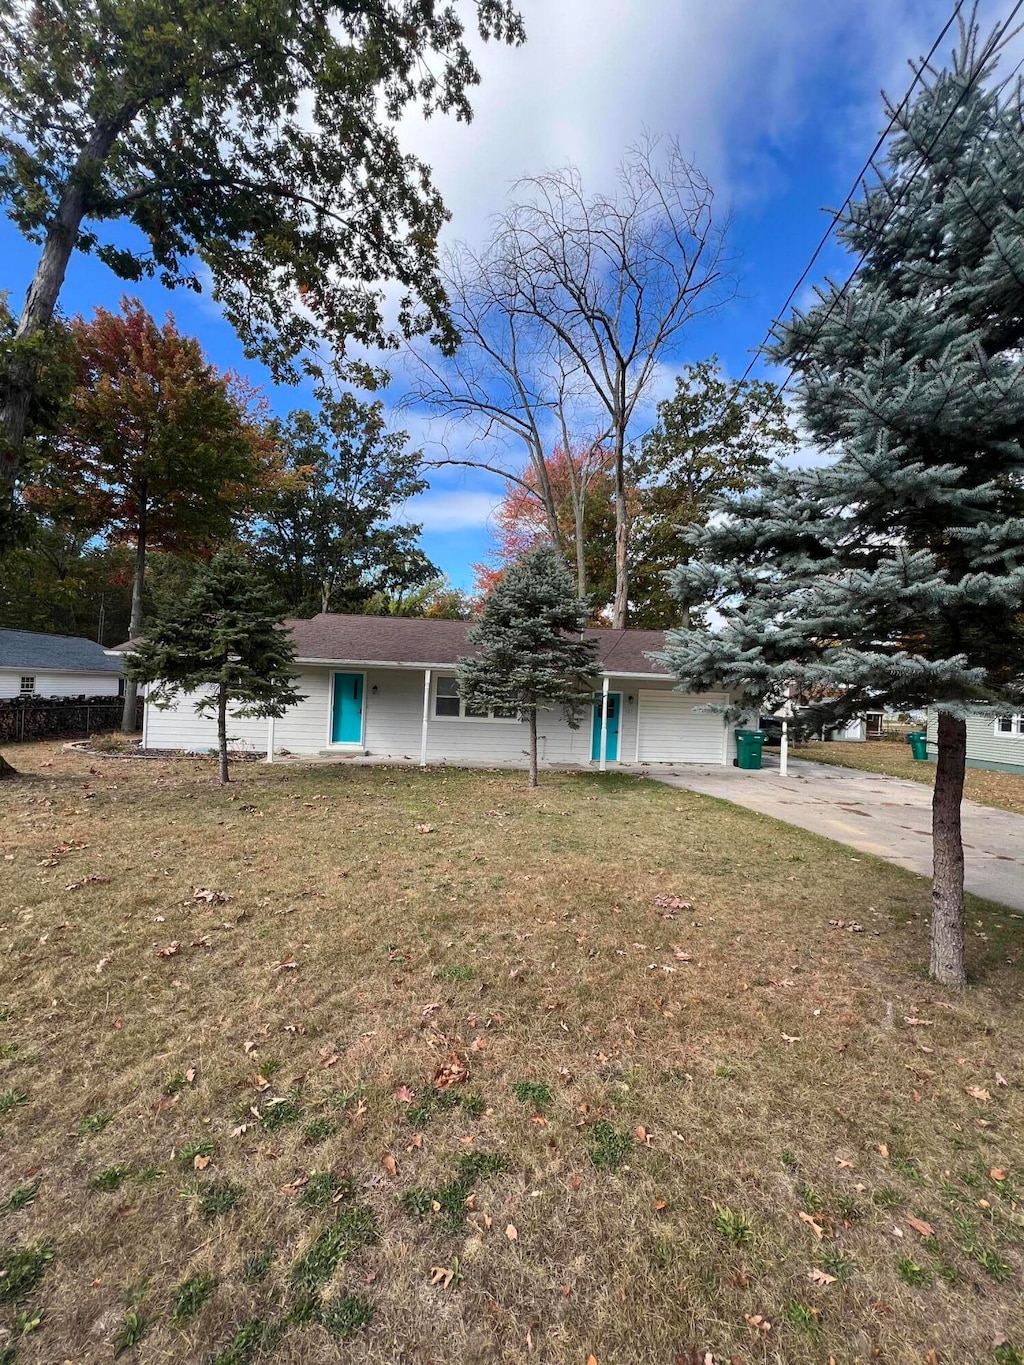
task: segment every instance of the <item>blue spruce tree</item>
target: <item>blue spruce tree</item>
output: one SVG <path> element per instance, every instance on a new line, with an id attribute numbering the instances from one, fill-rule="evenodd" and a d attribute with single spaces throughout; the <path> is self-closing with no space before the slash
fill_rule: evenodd
<path id="1" fill-rule="evenodd" d="M 757 491 L 722 505 L 718 523 L 693 536 L 698 558 L 675 573 L 674 589 L 682 600 L 714 600 L 720 620 L 709 629 L 671 632 L 663 658 L 690 690 L 727 686 L 738 706 L 775 709 L 794 687 L 825 723 L 874 707 L 932 707 L 937 714 L 938 752 L 933 800 L 934 858 L 931 975 L 952 986 L 965 981 L 963 871 L 960 813 L 966 753 L 966 717 L 1019 710 L 1024 691 L 1024 119 L 1020 86 L 998 87 L 992 81 L 999 45 L 997 36 L 983 43 L 974 24 L 965 27 L 949 69 L 926 73 L 917 98 L 901 112 L 878 178 L 847 212 L 839 232 L 859 263 L 851 286 L 822 288 L 817 304 L 781 327 L 773 354 L 797 373 L 803 425 L 829 462 L 817 469 L 772 468 Z"/>

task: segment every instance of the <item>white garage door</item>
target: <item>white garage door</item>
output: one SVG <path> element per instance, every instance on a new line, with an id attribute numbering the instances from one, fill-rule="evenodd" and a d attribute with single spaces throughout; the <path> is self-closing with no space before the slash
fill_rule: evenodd
<path id="1" fill-rule="evenodd" d="M 720 714 L 693 711 L 694 706 L 725 701 L 725 694 L 690 695 L 664 690 L 641 690 L 639 694 L 638 735 L 638 761 L 654 762 L 722 763 L 724 719 Z"/>

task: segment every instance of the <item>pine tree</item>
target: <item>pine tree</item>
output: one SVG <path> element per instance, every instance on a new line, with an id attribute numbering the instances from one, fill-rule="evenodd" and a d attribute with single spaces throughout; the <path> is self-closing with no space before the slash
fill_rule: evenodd
<path id="1" fill-rule="evenodd" d="M 510 566 L 485 601 L 478 623 L 469 631 L 468 641 L 477 647 L 477 656 L 459 662 L 458 685 L 468 710 L 494 710 L 518 717 L 529 724 L 529 785 L 537 786 L 537 710 L 559 707 L 572 728 L 578 728 L 581 713 L 592 704 L 594 688 L 599 675 L 595 641 L 583 638 L 587 620 L 587 604 L 576 596 L 566 563 L 553 547 L 543 544 L 528 551 Z"/>
<path id="2" fill-rule="evenodd" d="M 938 754 L 933 801 L 934 865 L 930 974 L 945 985 L 964 983 L 963 855 L 960 822 L 968 715 L 995 715 L 1019 709 L 1024 690 L 1024 315 L 1024 154 L 1021 93 L 991 84 L 997 44 L 966 27 L 950 69 L 928 75 L 917 98 L 901 114 L 878 182 L 850 207 L 840 235 L 861 263 L 850 288 L 821 290 L 818 304 L 785 325 L 774 354 L 798 373 L 803 423 L 830 462 L 819 468 L 770 471 L 759 490 L 719 506 L 726 515 L 692 538 L 701 557 L 676 573 L 675 587 L 684 598 L 706 593 L 717 602 L 722 621 L 711 629 L 670 634 L 664 659 L 689 688 L 729 687 L 739 705 L 775 709 L 792 686 L 812 703 L 815 721 L 841 720 L 870 706 L 933 707 L 938 714 Z"/>
<path id="3" fill-rule="evenodd" d="M 199 572 L 180 605 L 152 623 L 143 639 L 126 659 L 125 673 L 138 683 L 148 683 L 147 703 L 167 708 L 182 694 L 196 694 L 196 714 L 217 716 L 220 783 L 228 783 L 228 706 L 239 717 L 280 717 L 291 706 L 304 699 L 295 688 L 294 652 L 269 591 L 240 550 L 226 546 Z"/>

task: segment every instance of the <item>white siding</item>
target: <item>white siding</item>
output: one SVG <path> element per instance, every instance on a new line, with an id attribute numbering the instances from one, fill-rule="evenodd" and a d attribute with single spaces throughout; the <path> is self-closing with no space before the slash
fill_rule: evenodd
<path id="1" fill-rule="evenodd" d="M 20 684 L 22 676 L 30 676 L 35 678 L 34 695 L 43 697 L 86 696 L 118 696 L 120 676 L 112 673 L 65 672 L 35 670 L 26 667 L 16 669 L 6 668 L 0 669 L 0 697 L 7 698 L 20 696 Z"/>
<path id="2" fill-rule="evenodd" d="M 967 762 L 982 765 L 1004 766 L 1024 769 L 1024 735 L 996 733 L 994 717 L 975 716 L 967 719 Z M 937 742 L 937 713 L 931 709 L 928 714 L 927 731 L 930 757 L 935 758 Z"/>
<path id="3" fill-rule="evenodd" d="M 639 693 L 639 741 L 637 747 L 637 759 L 642 762 L 685 762 L 722 764 L 724 756 L 724 721 L 721 714 L 694 711 L 695 707 L 707 704 L 723 704 L 727 701 L 725 694 L 688 695 L 665 689 L 645 689 Z"/>
<path id="4" fill-rule="evenodd" d="M 421 748 L 424 678 L 422 669 L 365 669 L 363 746 L 370 755 L 418 761 Z M 723 762 L 725 725 L 720 715 L 693 716 L 685 714 L 695 703 L 716 698 L 687 697 L 671 691 L 671 683 L 645 682 L 642 695 L 637 680 L 611 678 L 609 691 L 621 694 L 619 762 L 633 763 L 636 752 L 637 717 L 642 696 L 682 707 L 686 746 L 666 753 L 645 750 L 646 761 Z M 512 720 L 437 717 L 433 713 L 432 690 L 427 743 L 427 762 L 479 763 L 522 762 L 527 757 L 528 732 L 525 724 Z M 317 754 L 331 751 L 330 737 L 332 673 L 364 670 L 308 666 L 302 670 L 297 686 L 306 698 L 275 723 L 275 750 L 300 754 Z M 169 710 L 148 707 L 147 746 L 156 749 L 208 750 L 216 746 L 215 718 L 196 716 L 193 697 L 181 697 Z M 543 761 L 582 764 L 590 762 L 592 735 L 592 712 L 588 711 L 574 731 L 556 709 L 539 716 L 539 756 Z M 233 747 L 265 753 L 268 729 L 266 720 L 233 719 L 230 726 Z"/>

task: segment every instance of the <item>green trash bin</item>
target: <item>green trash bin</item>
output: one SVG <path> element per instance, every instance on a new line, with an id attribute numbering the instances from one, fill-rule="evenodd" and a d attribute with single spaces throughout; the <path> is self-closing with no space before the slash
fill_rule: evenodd
<path id="1" fill-rule="evenodd" d="M 927 745 L 927 732 L 910 732 L 907 736 L 907 740 L 911 747 L 913 759 L 925 762 L 928 758 Z"/>
<path id="2" fill-rule="evenodd" d="M 739 729 L 735 732 L 737 751 L 735 766 L 744 769 L 753 770 L 760 769 L 762 765 L 762 753 L 764 738 L 764 732 Z"/>

